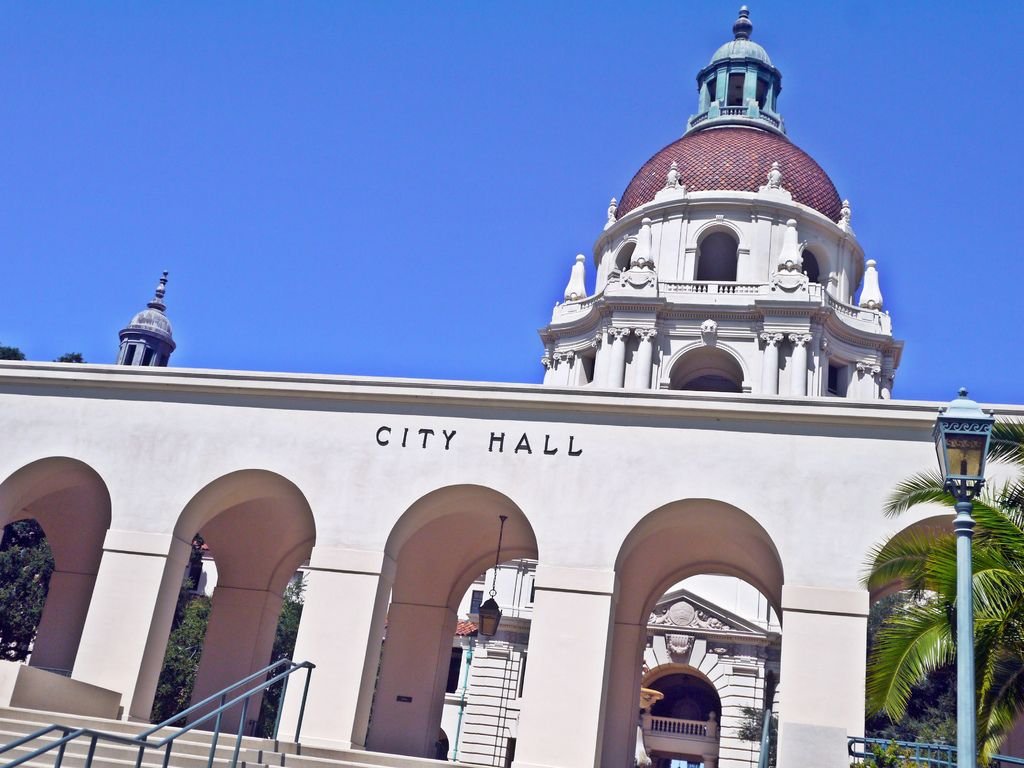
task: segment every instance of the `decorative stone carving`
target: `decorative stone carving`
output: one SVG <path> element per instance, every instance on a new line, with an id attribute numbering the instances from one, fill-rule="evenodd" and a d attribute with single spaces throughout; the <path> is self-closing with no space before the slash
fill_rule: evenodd
<path id="1" fill-rule="evenodd" d="M 657 336 L 657 329 L 653 328 L 635 328 L 633 332 L 643 343 Z"/>
<path id="2" fill-rule="evenodd" d="M 801 272 L 803 267 L 802 252 L 805 245 L 798 240 L 797 222 L 794 218 L 786 221 L 786 230 L 784 234 L 782 247 L 778 260 L 778 271 Z"/>
<path id="3" fill-rule="evenodd" d="M 681 176 L 678 169 L 678 165 L 676 161 L 673 161 L 666 175 L 665 189 L 670 189 L 674 190 L 685 189 L 681 183 Z"/>
<path id="4" fill-rule="evenodd" d="M 552 358 L 546 353 L 540 360 L 541 363 L 545 370 L 550 370 L 553 364 Z"/>
<path id="5" fill-rule="evenodd" d="M 782 188 L 782 180 L 783 176 L 778 162 L 774 161 L 771 166 L 771 168 L 767 175 L 767 188 L 776 190 Z"/>
<path id="6" fill-rule="evenodd" d="M 852 212 L 849 200 L 843 200 L 840 214 L 840 218 L 837 224 L 843 231 L 852 233 L 852 223 L 851 225 Z"/>
<path id="7" fill-rule="evenodd" d="M 607 209 L 607 220 L 604 228 L 607 229 L 614 225 L 617 219 L 617 199 L 613 196 Z"/>
<path id="8" fill-rule="evenodd" d="M 576 301 L 586 298 L 585 277 L 585 256 L 582 254 L 578 254 L 571 269 L 570 277 L 564 292 L 564 301 Z"/>
<path id="9" fill-rule="evenodd" d="M 649 620 L 649 625 L 662 626 L 691 627 L 703 629 L 720 630 L 726 631 L 733 630 L 731 626 L 695 607 L 685 600 L 679 600 L 666 608 L 660 613 L 651 613 Z"/>
<path id="10" fill-rule="evenodd" d="M 703 343 L 707 346 L 715 346 L 717 339 L 718 325 L 716 321 L 709 318 L 702 323 L 700 327 L 701 336 Z"/>
<path id="11" fill-rule="evenodd" d="M 873 377 L 877 377 L 881 374 L 882 370 L 880 365 L 872 361 L 858 361 L 855 366 L 857 372 L 860 376 L 869 375 Z"/>
<path id="12" fill-rule="evenodd" d="M 687 657 L 690 653 L 693 647 L 694 637 L 690 635 L 680 634 L 669 634 L 665 636 L 666 648 L 675 661 L 679 660 L 678 657 Z"/>
<path id="13" fill-rule="evenodd" d="M 652 222 L 650 218 L 644 217 L 641 222 L 641 226 L 637 238 L 637 245 L 633 253 L 630 266 L 633 268 L 648 269 L 653 268 L 652 247 L 652 241 L 653 237 L 651 228 Z"/>
<path id="14" fill-rule="evenodd" d="M 762 332 L 759 336 L 760 339 L 765 342 L 765 346 L 776 346 L 783 340 L 784 336 L 782 333 L 776 332 Z"/>
<path id="15" fill-rule="evenodd" d="M 871 258 L 866 261 L 866 268 L 863 280 L 863 286 L 859 302 L 859 307 L 875 310 L 881 310 L 884 304 L 882 294 L 880 290 L 879 276 L 877 269 L 877 262 Z"/>
<path id="16" fill-rule="evenodd" d="M 610 338 L 614 341 L 624 341 L 631 333 L 632 329 L 627 327 L 610 327 L 607 332 Z"/>

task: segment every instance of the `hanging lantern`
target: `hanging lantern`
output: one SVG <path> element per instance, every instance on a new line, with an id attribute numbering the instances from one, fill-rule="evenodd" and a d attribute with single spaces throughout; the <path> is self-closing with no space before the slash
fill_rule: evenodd
<path id="1" fill-rule="evenodd" d="M 493 577 L 488 599 L 478 607 L 479 627 L 479 635 L 486 637 L 493 637 L 497 632 L 502 615 L 501 611 L 495 599 L 496 593 L 496 581 L 498 568 L 500 564 L 501 549 L 504 525 L 507 519 L 507 515 L 500 515 L 500 526 L 498 544 Z"/>

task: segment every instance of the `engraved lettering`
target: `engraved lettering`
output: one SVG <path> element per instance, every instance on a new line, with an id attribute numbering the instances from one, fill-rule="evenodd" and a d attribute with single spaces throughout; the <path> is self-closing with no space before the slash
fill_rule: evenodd
<path id="1" fill-rule="evenodd" d="M 514 453 L 518 453 L 522 450 L 525 450 L 528 454 L 532 454 L 532 450 L 526 433 L 524 433 L 514 449 Z"/>
<path id="2" fill-rule="evenodd" d="M 570 456 L 579 456 L 583 453 L 582 449 L 573 450 L 574 442 L 575 437 L 570 435 L 569 439 L 568 454 Z"/>
<path id="3" fill-rule="evenodd" d="M 403 437 L 401 445 L 401 447 L 405 448 L 407 443 L 407 439 L 409 431 L 410 430 L 406 427 L 403 432 Z"/>
<path id="4" fill-rule="evenodd" d="M 376 436 L 376 440 L 379 446 L 387 446 L 390 442 L 389 438 L 383 439 L 382 436 L 383 433 L 391 434 L 391 428 L 387 426 L 381 426 L 377 431 Z"/>
<path id="5" fill-rule="evenodd" d="M 499 447 L 498 451 L 499 453 L 503 452 L 503 447 L 505 436 L 503 432 L 498 435 L 496 433 L 492 432 L 490 436 L 489 452 L 493 452 L 495 443 L 497 442 Z"/>
<path id="6" fill-rule="evenodd" d="M 558 447 L 549 448 L 550 435 L 546 434 L 545 437 L 543 453 L 546 455 L 553 455 L 558 453 Z"/>
<path id="7" fill-rule="evenodd" d="M 449 450 L 450 445 L 452 438 L 456 435 L 456 430 L 452 430 L 449 432 L 448 430 L 442 429 L 442 433 L 444 437 L 445 441 L 444 450 Z"/>

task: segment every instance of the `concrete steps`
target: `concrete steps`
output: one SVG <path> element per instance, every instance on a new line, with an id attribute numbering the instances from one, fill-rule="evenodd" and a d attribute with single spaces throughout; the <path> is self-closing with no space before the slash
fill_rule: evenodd
<path id="1" fill-rule="evenodd" d="M 243 737 L 239 749 L 238 765 L 242 768 L 435 768 L 440 765 L 473 768 L 464 764 L 354 750 L 336 750 L 252 737 Z M 57 723 L 75 728 L 88 728 L 118 736 L 131 737 L 147 729 L 148 725 L 122 721 L 22 709 L 0 707 L 0 744 L 8 744 L 50 724 Z M 212 734 L 196 729 L 175 740 L 168 768 L 207 768 Z M 97 744 L 92 764 L 93 768 L 134 768 L 138 754 L 137 746 L 101 740 Z M 57 741 L 63 736 L 59 731 L 47 735 L 0 755 L 0 766 L 6 766 L 49 742 Z M 89 739 L 79 739 L 67 745 L 61 768 L 85 768 Z M 214 761 L 215 768 L 228 768 L 235 748 L 236 736 L 222 733 L 218 739 Z M 146 749 L 142 764 L 146 768 L 162 768 L 165 750 Z M 57 752 L 54 750 L 24 764 L 28 768 L 53 768 Z M 154 742 L 177 729 L 166 729 L 149 737 Z"/>

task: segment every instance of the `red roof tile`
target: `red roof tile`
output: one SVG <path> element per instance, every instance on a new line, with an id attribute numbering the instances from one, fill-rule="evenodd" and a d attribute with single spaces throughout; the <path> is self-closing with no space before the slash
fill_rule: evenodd
<path id="1" fill-rule="evenodd" d="M 652 200 L 656 192 L 664 187 L 667 173 L 673 160 L 677 163 L 682 182 L 689 191 L 729 190 L 755 192 L 767 182 L 767 175 L 774 161 L 779 161 L 783 188 L 791 193 L 795 201 L 818 211 L 834 222 L 840 218 L 841 200 L 831 180 L 813 159 L 783 136 L 754 128 L 722 127 L 696 131 L 663 148 L 644 165 L 631 181 L 622 196 L 618 208 L 619 217 Z"/>
<path id="2" fill-rule="evenodd" d="M 470 636 L 476 634 L 478 627 L 474 622 L 466 620 L 460 620 L 457 624 L 455 632 L 455 636 L 461 637 Z"/>

